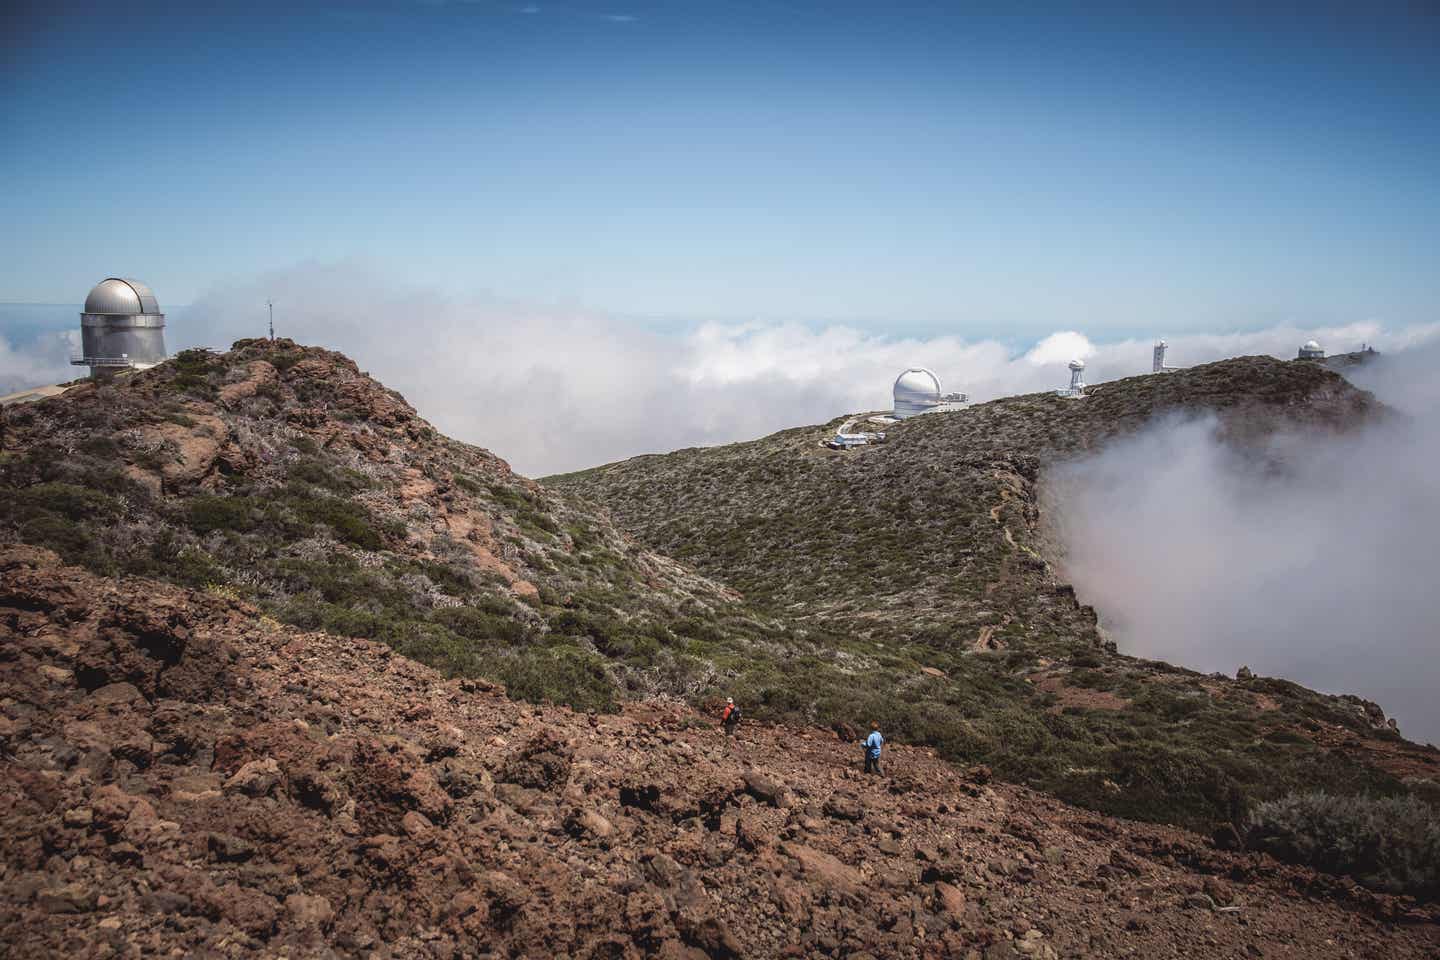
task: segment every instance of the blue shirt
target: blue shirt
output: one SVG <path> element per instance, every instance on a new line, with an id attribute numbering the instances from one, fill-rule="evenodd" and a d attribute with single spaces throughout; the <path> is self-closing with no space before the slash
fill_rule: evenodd
<path id="1" fill-rule="evenodd" d="M 868 754 L 871 758 L 878 759 L 881 755 L 881 749 L 884 741 L 882 735 L 877 731 L 872 731 L 865 742 Z"/>

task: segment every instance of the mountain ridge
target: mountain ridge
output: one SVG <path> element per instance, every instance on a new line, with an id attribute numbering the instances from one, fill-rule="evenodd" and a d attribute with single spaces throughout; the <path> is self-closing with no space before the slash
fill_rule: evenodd
<path id="1" fill-rule="evenodd" d="M 894 728 L 1066 798 L 1123 815 L 1199 824 L 1236 817 L 1231 789 L 1256 800 L 1316 782 L 1342 793 L 1368 789 L 1432 791 L 1437 770 L 1434 749 L 1388 742 L 1395 736 L 1379 707 L 1360 698 L 1320 696 L 1282 679 L 1213 677 L 1166 664 L 1120 656 L 1101 629 L 1101 618 L 1067 582 L 1045 483 L 1048 469 L 1173 416 L 1210 417 L 1219 443 L 1284 464 L 1268 441 L 1283 431 L 1341 434 L 1397 415 L 1318 364 L 1251 357 L 1094 385 L 1083 401 L 1036 393 L 905 420 L 888 428 L 888 443 L 846 451 L 828 450 L 818 442 L 848 417 L 736 444 L 643 457 L 543 480 L 595 503 L 641 541 L 735 588 L 763 611 L 800 622 L 825 620 L 829 629 L 910 656 L 974 695 L 956 697 L 937 692 L 903 718 L 876 705 Z M 1293 738 L 1309 746 L 1301 752 L 1274 745 Z M 946 711 L 957 713 L 952 721 L 916 720 Z M 1176 799 L 1198 793 L 1211 798 L 1192 805 Z M 1028 705 L 1028 715 L 1009 711 L 1014 702 Z M 915 683 L 900 680 L 894 686 L 915 693 Z"/>
<path id="2" fill-rule="evenodd" d="M 845 455 L 822 450 L 808 427 L 769 440 L 646 458 L 645 470 L 680 463 L 690 472 L 641 477 L 635 492 L 654 528 L 625 530 L 587 500 L 579 478 L 527 481 L 488 451 L 447 439 L 342 355 L 288 341 L 244 340 L 224 354 L 190 350 L 149 371 L 3 411 L 0 435 L 0 539 L 51 550 L 111 582 L 161 580 L 255 610 L 265 624 L 377 641 L 448 676 L 502 684 L 513 699 L 611 714 L 630 701 L 708 706 L 731 694 L 752 718 L 856 736 L 858 724 L 879 721 L 893 741 L 936 749 L 937 756 L 1108 814 L 1193 827 L 1233 846 L 1253 832 L 1256 808 L 1319 787 L 1340 796 L 1433 797 L 1440 754 L 1408 743 L 1387 727 L 1378 706 L 1261 676 L 1235 681 L 1112 653 L 1091 610 L 1057 572 L 1043 524 L 1041 437 L 1072 445 L 1085 430 L 1112 424 L 1117 404 L 1137 427 L 1183 396 L 1208 395 L 1228 409 L 1235 442 L 1261 439 L 1273 414 L 1328 430 L 1390 414 L 1327 372 L 1255 359 L 1100 388 L 1086 401 L 1030 396 L 900 424 L 890 444 Z M 982 424 L 972 442 L 947 433 Z M 656 549 L 654 533 L 685 535 Z M 945 470 L 932 461 L 954 447 Z"/>

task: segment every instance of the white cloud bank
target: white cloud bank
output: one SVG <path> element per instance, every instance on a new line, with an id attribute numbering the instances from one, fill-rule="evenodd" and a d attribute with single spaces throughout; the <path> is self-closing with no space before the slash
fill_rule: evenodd
<path id="1" fill-rule="evenodd" d="M 1353 376 L 1382 400 L 1412 415 L 1382 428 L 1340 438 L 1293 435 L 1277 438 L 1272 451 L 1284 466 L 1279 473 L 1241 458 L 1214 440 L 1212 420 L 1163 423 L 1053 477 L 1065 511 L 1064 537 L 1068 550 L 1067 573 L 1082 598 L 1102 611 L 1102 622 L 1124 652 L 1184 664 L 1196 669 L 1232 673 L 1244 663 L 1260 674 L 1284 677 L 1319 689 L 1369 697 L 1397 717 L 1406 736 L 1440 742 L 1440 601 L 1435 564 L 1440 533 L 1440 389 L 1430 372 L 1440 361 L 1440 343 L 1383 358 Z"/>
<path id="2" fill-rule="evenodd" d="M 69 359 L 73 347 L 78 347 L 79 331 L 79 319 L 77 314 L 75 332 L 54 332 L 36 336 L 16 346 L 6 336 L 0 336 L 0 396 L 34 387 L 66 382 L 84 374 L 84 369 L 70 366 Z"/>
<path id="3" fill-rule="evenodd" d="M 642 453 L 754 438 L 787 427 L 824 422 L 845 412 L 889 409 L 891 384 L 900 370 L 916 364 L 934 369 L 947 390 L 968 392 L 975 401 L 1066 385 L 1068 360 L 1084 357 L 1090 383 L 1150 370 L 1151 340 L 1095 343 L 1078 331 L 1057 331 L 1021 353 L 995 340 L 968 341 L 959 337 L 895 338 L 843 326 L 815 327 L 764 323 L 710 324 L 672 334 L 575 308 L 511 303 L 492 298 L 460 302 L 395 284 L 370 265 L 344 263 L 308 265 L 220 288 L 198 300 L 166 329 L 171 350 L 196 344 L 222 348 L 237 338 L 264 334 L 266 299 L 274 298 L 280 335 L 345 352 L 416 406 L 421 414 L 452 436 L 488 447 L 530 476 L 586 467 Z M 1284 327 L 1249 333 L 1171 337 L 1170 362 L 1183 366 L 1254 352 L 1293 357 L 1297 345 L 1312 336 L 1336 351 L 1369 342 L 1386 351 L 1440 336 L 1440 324 L 1391 332 L 1374 323 L 1337 328 Z M 0 380 L 18 388 L 71 378 L 64 345 L 13 351 L 0 339 Z"/>
<path id="4" fill-rule="evenodd" d="M 228 344 L 234 338 L 264 332 L 264 300 L 274 298 L 280 334 L 345 352 L 408 399 L 445 433 L 488 447 L 531 476 L 576 469 L 643 453 L 753 438 L 785 427 L 822 422 L 852 411 L 888 409 L 893 378 L 908 365 L 928 366 L 948 389 L 968 392 L 975 401 L 1068 384 L 1067 361 L 1084 356 L 1091 383 L 1149 370 L 1151 341 L 1093 343 L 1079 332 L 1061 331 L 1019 354 L 1002 342 L 945 336 L 922 339 L 893 338 L 843 326 L 815 327 L 761 323 L 709 324 L 674 334 L 575 308 L 509 303 L 497 299 L 451 300 L 390 284 L 377 271 L 342 263 L 302 267 L 219 290 L 197 301 L 187 313 L 185 331 L 172 324 L 172 343 Z M 1242 334 L 1172 337 L 1170 361 L 1183 366 L 1251 352 L 1292 356 L 1299 343 L 1313 336 L 1335 349 L 1353 349 L 1364 340 L 1388 351 L 1440 334 L 1440 324 L 1390 333 L 1375 323 L 1339 328 L 1281 328 Z"/>

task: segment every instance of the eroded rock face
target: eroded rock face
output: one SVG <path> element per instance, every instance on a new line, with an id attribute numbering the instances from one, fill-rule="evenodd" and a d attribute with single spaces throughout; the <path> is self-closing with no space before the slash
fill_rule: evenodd
<path id="1" fill-rule="evenodd" d="M 0 546 L 0 940 L 15 957 L 145 955 L 718 957 L 843 956 L 901 957 L 1174 955 L 1435 956 L 1436 914 L 1257 856 L 1222 852 L 1181 831 L 1108 820 L 1027 791 L 961 773 L 922 750 L 886 745 L 907 779 L 861 777 L 852 750 L 825 731 L 747 723 L 738 746 L 675 704 L 638 704 L 613 717 L 518 706 L 491 685 L 449 680 L 376 644 L 260 624 L 249 606 L 153 583 L 103 581 L 30 547 Z"/>

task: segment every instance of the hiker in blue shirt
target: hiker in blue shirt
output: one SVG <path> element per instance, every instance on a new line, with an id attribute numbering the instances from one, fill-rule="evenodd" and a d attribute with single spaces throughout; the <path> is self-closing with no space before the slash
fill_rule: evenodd
<path id="1" fill-rule="evenodd" d="M 863 743 L 865 748 L 865 763 L 864 772 L 882 775 L 880 760 L 884 739 L 878 730 L 878 724 L 871 722 L 872 731 Z"/>

